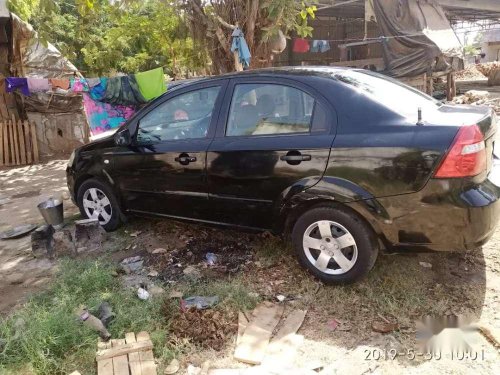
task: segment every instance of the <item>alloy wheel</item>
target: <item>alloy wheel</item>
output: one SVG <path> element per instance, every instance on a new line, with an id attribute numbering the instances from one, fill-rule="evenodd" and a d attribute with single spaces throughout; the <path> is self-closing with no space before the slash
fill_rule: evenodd
<path id="1" fill-rule="evenodd" d="M 344 274 L 350 270 L 356 263 L 358 255 L 358 251 L 356 243 L 352 235 L 345 227 L 335 221 L 322 220 L 313 223 L 305 230 L 303 238 L 303 248 L 308 261 L 321 272 L 332 275 L 339 275 Z"/>
<path id="2" fill-rule="evenodd" d="M 101 189 L 95 188 L 89 188 L 84 193 L 82 202 L 84 210 L 88 218 L 97 219 L 99 220 L 100 225 L 105 225 L 111 220 L 112 214 L 112 208 L 111 203 L 109 199 Z"/>

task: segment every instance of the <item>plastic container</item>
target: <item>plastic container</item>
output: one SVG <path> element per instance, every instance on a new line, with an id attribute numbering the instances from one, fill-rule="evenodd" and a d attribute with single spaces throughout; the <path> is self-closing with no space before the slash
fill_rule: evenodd
<path id="1" fill-rule="evenodd" d="M 61 229 L 64 225 L 63 203 L 62 200 L 51 198 L 41 203 L 37 206 L 46 223 L 53 226 L 56 229 Z"/>

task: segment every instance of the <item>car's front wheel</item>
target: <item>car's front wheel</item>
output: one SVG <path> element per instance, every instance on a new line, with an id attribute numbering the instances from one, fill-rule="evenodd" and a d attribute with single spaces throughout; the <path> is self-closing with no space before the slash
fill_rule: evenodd
<path id="1" fill-rule="evenodd" d="M 368 273 L 374 265 L 378 252 L 378 247 L 371 231 L 356 215 L 344 209 L 331 207 L 318 207 L 305 212 L 295 223 L 292 233 L 292 242 L 300 262 L 304 266 L 314 275 L 325 283 L 349 283 L 357 280 Z"/>
<path id="2" fill-rule="evenodd" d="M 78 190 L 77 199 L 77 203 L 81 213 L 84 217 L 89 218 L 98 219 L 101 226 L 107 231 L 112 231 L 118 228 L 121 224 L 120 215 L 120 208 L 117 200 L 109 186 L 95 179 L 89 179 L 82 183 Z"/>

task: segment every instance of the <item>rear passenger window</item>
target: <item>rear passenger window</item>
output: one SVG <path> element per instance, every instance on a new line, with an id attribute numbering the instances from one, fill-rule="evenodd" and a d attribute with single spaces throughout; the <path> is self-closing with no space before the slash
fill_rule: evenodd
<path id="1" fill-rule="evenodd" d="M 226 131 L 226 136 L 270 135 L 277 134 L 303 133 L 310 132 L 311 122 L 315 104 L 314 98 L 302 91 L 292 87 L 274 84 L 238 84 L 235 88 L 231 104 Z"/>

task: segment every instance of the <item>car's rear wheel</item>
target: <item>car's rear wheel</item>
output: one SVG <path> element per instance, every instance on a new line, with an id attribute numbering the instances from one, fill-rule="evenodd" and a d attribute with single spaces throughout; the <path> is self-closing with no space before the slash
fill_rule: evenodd
<path id="1" fill-rule="evenodd" d="M 82 215 L 87 218 L 98 219 L 101 226 L 107 231 L 112 231 L 118 228 L 121 224 L 120 215 L 120 209 L 117 200 L 109 186 L 95 179 L 89 179 L 82 183 L 78 190 L 77 199 L 78 206 Z"/>
<path id="2" fill-rule="evenodd" d="M 368 273 L 374 265 L 378 252 L 378 248 L 372 232 L 356 215 L 344 209 L 329 207 L 318 207 L 305 212 L 295 223 L 292 233 L 292 242 L 300 262 L 304 266 L 315 276 L 326 283 L 347 283 L 354 282 Z"/>

